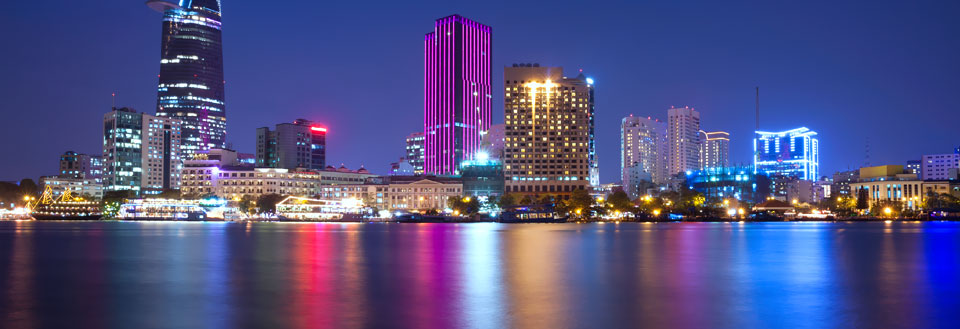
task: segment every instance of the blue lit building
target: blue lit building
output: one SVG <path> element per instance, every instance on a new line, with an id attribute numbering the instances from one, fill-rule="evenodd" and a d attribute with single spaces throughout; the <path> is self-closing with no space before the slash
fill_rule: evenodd
<path id="1" fill-rule="evenodd" d="M 754 173 L 754 167 L 717 167 L 694 171 L 688 171 L 686 175 L 686 184 L 688 188 L 704 194 L 708 201 L 716 201 L 727 198 L 757 203 L 762 202 L 771 194 L 772 186 L 770 178 L 763 173 Z"/>
<path id="2" fill-rule="evenodd" d="M 464 196 L 471 196 L 480 198 L 491 197 L 499 197 L 503 195 L 505 189 L 504 166 L 500 161 L 493 159 L 488 159 L 486 155 L 476 156 L 476 159 L 462 162 L 460 171 L 463 187 Z"/>
<path id="3" fill-rule="evenodd" d="M 795 177 L 799 179 L 814 181 L 819 178 L 819 158 L 817 133 L 804 127 L 780 132 L 772 132 L 756 131 L 756 136 L 754 140 L 754 167 L 758 173 L 764 173 L 770 176 L 776 176 Z"/>

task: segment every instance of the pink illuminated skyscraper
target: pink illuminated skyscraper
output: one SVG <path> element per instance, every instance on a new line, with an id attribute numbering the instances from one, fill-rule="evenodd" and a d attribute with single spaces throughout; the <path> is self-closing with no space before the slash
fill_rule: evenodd
<path id="1" fill-rule="evenodd" d="M 481 149 L 481 137 L 490 129 L 492 98 L 491 28 L 487 26 L 458 15 L 453 15 L 436 20 L 434 31 L 426 34 L 424 41 L 424 170 L 426 174 L 447 175 L 457 174 L 461 161 L 472 159 Z"/>

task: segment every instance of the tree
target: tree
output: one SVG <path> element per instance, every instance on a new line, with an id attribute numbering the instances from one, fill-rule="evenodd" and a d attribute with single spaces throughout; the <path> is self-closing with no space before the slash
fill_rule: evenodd
<path id="1" fill-rule="evenodd" d="M 285 198 L 278 194 L 270 194 L 264 194 L 259 197 L 256 202 L 257 206 L 262 213 L 275 213 L 277 204 Z"/>
<path id="2" fill-rule="evenodd" d="M 590 218 L 590 210 L 594 203 L 594 200 L 585 189 L 577 189 L 572 192 L 569 202 L 570 209 L 575 213 L 579 211 L 579 215 L 580 215 L 586 218 Z"/>
<path id="3" fill-rule="evenodd" d="M 514 195 L 509 193 L 504 193 L 499 199 L 497 203 L 500 208 L 502 209 L 506 209 L 512 207 L 516 205 L 517 201 Z"/>
<path id="4" fill-rule="evenodd" d="M 21 180 L 19 184 L 20 190 L 20 194 L 23 195 L 35 196 L 39 195 L 40 191 L 39 186 L 35 182 L 35 181 L 29 178 L 26 178 Z"/>
<path id="5" fill-rule="evenodd" d="M 622 190 L 619 189 L 608 195 L 605 199 L 606 204 L 613 210 L 622 213 L 634 213 L 635 209 L 634 205 L 627 194 Z"/>
<path id="6" fill-rule="evenodd" d="M 868 191 L 867 189 L 857 189 L 856 209 L 863 210 L 870 208 L 869 207 L 868 200 L 869 196 Z"/>
<path id="7" fill-rule="evenodd" d="M 474 215 L 478 213 L 480 209 L 480 203 L 478 199 L 474 197 L 464 197 L 462 198 L 454 196 L 450 196 L 447 203 L 450 208 L 454 210 L 458 213 L 462 215 L 469 216 Z"/>
<path id="8" fill-rule="evenodd" d="M 885 217 L 892 218 L 899 217 L 902 212 L 902 203 L 897 201 L 889 200 L 882 200 L 875 203 L 870 209 L 870 214 L 873 216 Z"/>
<path id="9" fill-rule="evenodd" d="M 238 207 L 240 211 L 244 213 L 248 213 L 255 208 L 255 204 L 256 200 L 252 195 L 247 194 L 243 195 L 238 203 Z"/>

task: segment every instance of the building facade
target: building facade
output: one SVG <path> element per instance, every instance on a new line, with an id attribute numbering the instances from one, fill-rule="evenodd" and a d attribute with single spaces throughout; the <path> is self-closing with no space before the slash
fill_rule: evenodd
<path id="1" fill-rule="evenodd" d="M 327 129 L 311 121 L 298 119 L 290 123 L 277 124 L 272 132 L 268 127 L 257 128 L 256 161 L 256 168 L 282 168 L 289 169 L 304 168 L 314 170 L 324 170 L 326 166 L 326 141 Z"/>
<path id="2" fill-rule="evenodd" d="M 247 196 L 255 199 L 265 194 L 274 194 L 307 197 L 318 195 L 320 183 L 318 173 L 311 171 L 293 171 L 283 168 L 255 168 L 244 166 L 227 166 L 203 164 L 192 164 L 184 169 L 181 193 L 192 197 L 211 195 L 226 199 L 239 199 Z"/>
<path id="3" fill-rule="evenodd" d="M 492 95 L 492 47 L 490 27 L 458 15 L 452 15 L 436 20 L 433 32 L 427 33 L 424 39 L 424 170 L 425 174 L 446 175 L 456 174 L 461 161 L 472 159 L 480 149 L 481 139 L 491 124 Z"/>
<path id="4" fill-rule="evenodd" d="M 730 144 L 730 137 L 729 133 L 720 131 L 714 132 L 706 132 L 701 130 L 699 135 L 700 137 L 700 153 L 699 157 L 701 169 L 719 167 L 730 167 L 730 162 L 729 152 Z"/>
<path id="5" fill-rule="evenodd" d="M 92 155 L 77 153 L 72 151 L 68 151 L 60 156 L 59 166 L 60 170 L 58 176 L 62 178 L 72 178 L 85 179 L 93 182 L 97 184 L 102 184 L 103 170 L 103 158 L 99 155 Z"/>
<path id="6" fill-rule="evenodd" d="M 507 193 L 550 194 L 568 197 L 573 190 L 588 188 L 595 173 L 596 162 L 593 139 L 593 121 L 594 101 L 592 80 L 581 74 L 574 78 L 563 77 L 563 69 L 559 67 L 541 67 L 536 64 L 515 64 L 504 69 L 505 85 L 505 137 L 504 165 Z"/>
<path id="7" fill-rule="evenodd" d="M 754 164 L 757 171 L 772 176 L 781 176 L 796 177 L 800 179 L 814 181 L 819 178 L 819 158 L 817 133 L 804 127 L 779 132 L 771 132 L 757 131 L 754 141 Z"/>
<path id="8" fill-rule="evenodd" d="M 40 184 L 44 189 L 49 185 L 54 198 L 56 198 L 63 194 L 66 190 L 70 190 L 72 195 L 87 198 L 99 199 L 103 197 L 103 185 L 93 179 L 81 177 L 65 177 L 59 176 L 42 176 L 40 179 Z"/>
<path id="9" fill-rule="evenodd" d="M 365 206 L 374 207 L 380 210 L 403 211 L 410 211 L 443 210 L 448 208 L 447 200 L 451 197 L 461 197 L 463 193 L 463 186 L 459 179 L 446 177 L 424 176 L 394 176 L 385 178 L 381 181 L 362 184 L 326 186 L 321 187 L 320 198 L 332 200 L 353 199 L 362 200 Z"/>
<path id="10" fill-rule="evenodd" d="M 881 202 L 900 202 L 905 209 L 916 210 L 923 205 L 928 193 L 949 194 L 960 198 L 960 182 L 947 180 L 922 180 L 914 174 L 904 170 L 900 164 L 860 168 L 859 180 L 850 184 L 852 196 L 866 196 L 868 205 L 872 206 Z"/>
<path id="11" fill-rule="evenodd" d="M 416 132 L 407 136 L 405 140 L 406 145 L 405 149 L 406 153 L 405 158 L 406 162 L 413 167 L 413 175 L 420 175 L 424 174 L 424 136 L 422 132 Z"/>
<path id="12" fill-rule="evenodd" d="M 103 125 L 103 162 L 104 168 L 103 181 L 104 189 L 108 191 L 128 190 L 138 194 L 156 194 L 166 190 L 177 190 L 180 185 L 182 164 L 181 143 L 181 120 L 156 116 L 136 112 L 128 108 L 116 108 L 104 116 Z"/>
<path id="13" fill-rule="evenodd" d="M 666 174 L 671 176 L 683 172 L 700 169 L 700 164 L 699 156 L 700 154 L 700 144 L 699 140 L 700 124 L 700 114 L 694 108 L 686 107 L 676 108 L 672 107 L 668 110 L 667 133 L 667 147 L 668 165 Z"/>
<path id="14" fill-rule="evenodd" d="M 463 186 L 463 194 L 466 196 L 486 198 L 496 197 L 497 198 L 503 195 L 505 188 L 503 165 L 499 160 L 491 159 L 466 160 L 461 167 L 461 178 Z"/>
<path id="15" fill-rule="evenodd" d="M 712 167 L 701 170 L 692 170 L 689 174 L 685 174 L 686 180 L 685 184 L 691 189 L 703 194 L 710 203 L 716 203 L 726 199 L 732 199 L 757 203 L 762 202 L 772 194 L 772 181 L 765 175 L 755 173 L 752 167 Z"/>
<path id="16" fill-rule="evenodd" d="M 952 154 L 941 154 L 923 155 L 921 160 L 922 164 L 921 174 L 922 179 L 927 180 L 943 180 L 956 179 L 955 169 L 960 168 L 960 153 L 954 153 Z M 951 169 L 954 169 L 954 173 L 951 175 Z"/>
<path id="17" fill-rule="evenodd" d="M 621 124 L 621 179 L 625 190 L 633 190 L 626 187 L 637 185 L 639 180 L 645 179 L 659 184 L 665 180 L 667 160 L 666 147 L 667 147 L 666 124 L 650 117 L 636 117 L 631 115 L 622 119 Z M 636 194 L 630 197 L 637 198 Z"/>
<path id="18" fill-rule="evenodd" d="M 183 148 L 184 154 L 191 154 L 197 151 L 225 147 L 226 123 L 221 25 L 220 0 L 183 0 L 176 2 L 161 0 L 150 0 L 146 4 L 156 10 L 163 13 L 161 47 L 161 54 L 156 115 L 160 117 L 182 120 Z"/>

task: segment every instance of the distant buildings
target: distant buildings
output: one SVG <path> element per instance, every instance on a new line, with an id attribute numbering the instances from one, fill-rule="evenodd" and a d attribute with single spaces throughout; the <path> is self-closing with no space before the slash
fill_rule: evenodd
<path id="1" fill-rule="evenodd" d="M 472 159 L 480 149 L 481 139 L 491 124 L 492 92 L 491 31 L 490 27 L 458 15 L 453 15 L 436 20 L 433 32 L 427 33 L 424 39 L 424 173 L 435 175 L 457 175 L 459 163 Z"/>
<path id="2" fill-rule="evenodd" d="M 568 195 L 575 190 L 589 187 L 596 167 L 596 159 L 593 147 L 593 122 L 594 101 L 592 80 L 580 74 L 573 78 L 565 78 L 561 67 L 541 67 L 537 64 L 515 64 L 504 69 L 505 87 L 505 146 L 504 157 L 506 192 L 512 193 Z"/>
<path id="3" fill-rule="evenodd" d="M 859 181 L 859 170 L 849 170 L 847 171 L 834 173 L 832 180 L 833 181 L 830 189 L 831 191 L 831 195 L 844 196 L 850 196 L 851 194 L 850 184 Z"/>
<path id="4" fill-rule="evenodd" d="M 160 117 L 178 119 L 182 121 L 182 145 L 184 154 L 191 154 L 201 150 L 225 147 L 226 129 L 226 120 L 224 96 L 223 52 L 221 42 L 221 17 L 219 0 L 182 0 L 178 2 L 163 0 L 149 0 L 146 5 L 163 13 L 161 54 L 156 115 Z"/>
<path id="5" fill-rule="evenodd" d="M 695 109 L 688 107 L 676 108 L 672 107 L 668 110 L 667 131 L 667 154 L 668 158 L 667 175 L 671 176 L 681 172 L 692 170 L 696 170 L 700 168 L 700 162 L 699 158 L 700 150 L 699 136 L 700 128 L 700 114 Z"/>
<path id="6" fill-rule="evenodd" d="M 413 167 L 412 174 L 416 175 L 420 175 L 424 174 L 424 136 L 422 132 L 416 132 L 407 136 L 405 140 L 406 144 L 406 153 L 405 157 L 406 161 Z"/>
<path id="7" fill-rule="evenodd" d="M 765 173 L 774 176 L 796 177 L 800 179 L 813 181 L 819 178 L 819 158 L 817 133 L 804 127 L 780 132 L 771 132 L 757 131 L 754 143 L 755 156 L 754 163 L 758 172 Z"/>
<path id="8" fill-rule="evenodd" d="M 69 178 L 86 179 L 98 184 L 102 183 L 103 171 L 103 158 L 99 155 L 94 155 L 82 154 L 71 151 L 68 151 L 60 156 L 59 166 L 60 170 L 58 176 L 62 178 Z"/>
<path id="9" fill-rule="evenodd" d="M 103 185 L 95 180 L 81 177 L 47 176 L 40 177 L 40 185 L 46 188 L 47 186 L 51 187 L 51 191 L 54 198 L 58 197 L 69 189 L 73 195 L 88 198 L 103 198 Z"/>
<path id="10" fill-rule="evenodd" d="M 699 156 L 700 164 L 700 168 L 727 167 L 730 165 L 730 158 L 729 154 L 730 142 L 730 137 L 729 133 L 720 131 L 714 132 L 706 132 L 701 130 L 699 134 L 700 138 L 700 152 Z"/>
<path id="11" fill-rule="evenodd" d="M 941 154 L 923 155 L 921 160 L 922 164 L 922 179 L 927 180 L 938 180 L 957 179 L 957 169 L 960 168 L 960 153 L 954 153 L 950 154 Z"/>
<path id="12" fill-rule="evenodd" d="M 949 194 L 960 198 L 960 182 L 944 180 L 922 180 L 914 174 L 904 170 L 902 165 L 882 165 L 884 166 L 864 167 L 859 170 L 859 181 L 850 184 L 852 196 L 866 196 L 868 205 L 872 206 L 883 201 L 901 202 L 906 209 L 916 209 L 923 205 L 928 193 Z"/>
<path id="13" fill-rule="evenodd" d="M 710 202 L 718 202 L 724 199 L 732 199 L 757 203 L 763 202 L 772 192 L 772 185 L 770 180 L 766 175 L 755 173 L 753 167 L 713 167 L 700 170 L 691 170 L 689 174 L 685 174 L 686 180 L 685 184 L 690 188 L 703 194 Z"/>
<path id="14" fill-rule="evenodd" d="M 327 186 L 322 186 L 319 198 L 332 200 L 355 199 L 363 201 L 364 205 L 382 210 L 401 210 L 408 211 L 443 210 L 448 207 L 447 201 L 451 197 L 463 197 L 463 185 L 459 179 L 448 177 L 424 176 L 393 176 L 385 177 L 381 180 L 371 180 L 362 184 Z"/>
<path id="15" fill-rule="evenodd" d="M 649 182 L 661 183 L 665 181 L 667 173 L 667 140 L 666 135 L 667 131 L 666 124 L 650 117 L 636 117 L 631 115 L 622 119 L 621 124 L 621 173 L 622 185 L 631 198 L 635 198 L 639 196 L 638 188 L 640 181 L 645 180 Z"/>
<path id="16" fill-rule="evenodd" d="M 311 121 L 298 119 L 290 123 L 277 124 L 272 132 L 268 127 L 257 128 L 256 159 L 256 166 L 260 168 L 281 168 L 290 169 L 303 168 L 315 170 L 322 170 L 326 168 L 326 141 L 327 129 Z"/>
<path id="17" fill-rule="evenodd" d="M 905 170 L 916 175 L 917 175 L 917 177 L 922 179 L 923 178 L 922 173 L 922 160 L 908 160 L 906 163 Z"/>
<path id="18" fill-rule="evenodd" d="M 155 116 L 136 112 L 128 108 L 114 108 L 111 112 L 105 113 L 103 121 L 103 155 L 104 173 L 103 180 L 104 188 L 109 191 L 128 190 L 138 194 L 153 194 L 172 189 L 179 189 L 182 165 L 181 154 L 181 120 Z"/>

